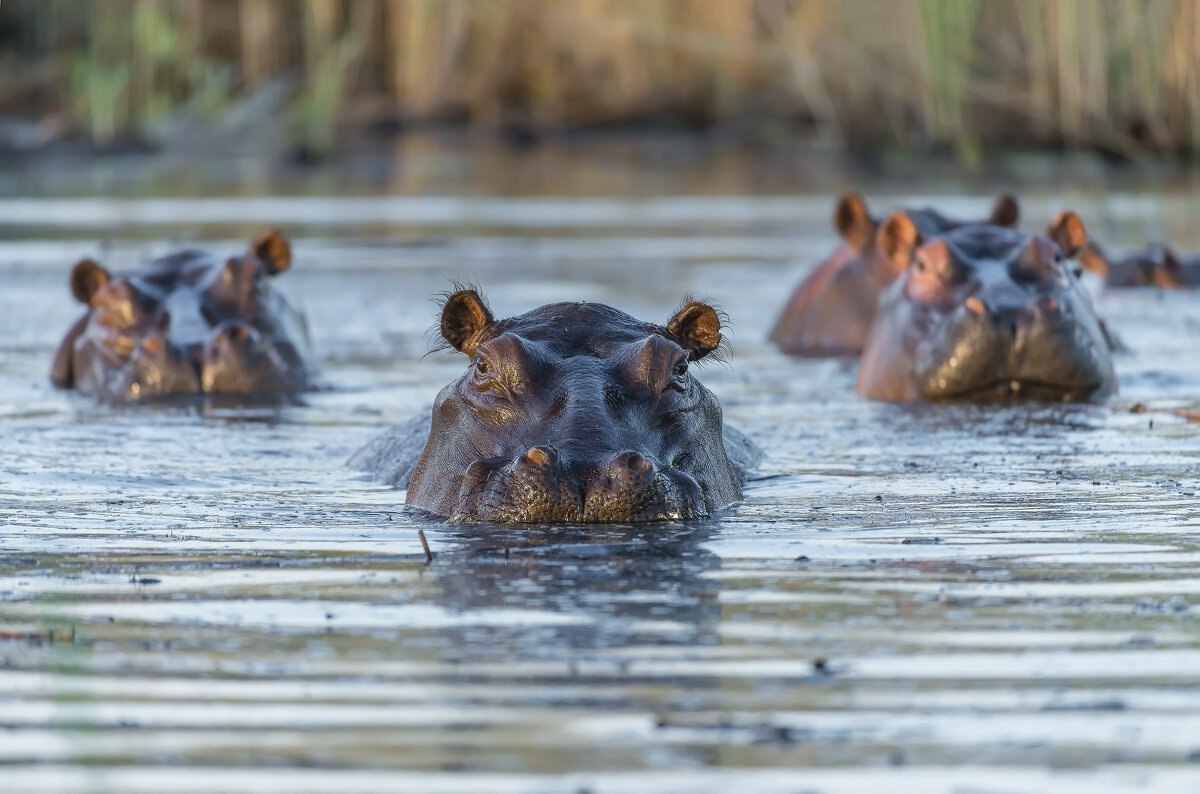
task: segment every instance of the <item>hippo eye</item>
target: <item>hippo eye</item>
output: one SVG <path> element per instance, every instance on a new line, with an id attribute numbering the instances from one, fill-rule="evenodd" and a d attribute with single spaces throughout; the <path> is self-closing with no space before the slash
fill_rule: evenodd
<path id="1" fill-rule="evenodd" d="M 1073 269 L 1074 276 L 1077 278 L 1082 278 L 1083 274 L 1083 267 L 1077 267 Z"/>
<path id="2" fill-rule="evenodd" d="M 474 367 L 477 375 L 483 376 L 488 374 L 490 371 L 490 366 L 486 359 L 477 356 L 474 363 Z"/>
<path id="3" fill-rule="evenodd" d="M 688 382 L 688 376 L 689 364 L 687 359 L 683 358 L 675 363 L 672 368 L 671 380 L 666 384 L 666 388 L 672 390 L 682 393 L 686 393 L 689 387 Z"/>

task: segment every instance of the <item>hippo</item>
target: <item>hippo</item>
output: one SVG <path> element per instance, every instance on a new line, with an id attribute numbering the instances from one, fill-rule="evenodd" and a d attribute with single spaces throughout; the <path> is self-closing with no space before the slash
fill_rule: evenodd
<path id="1" fill-rule="evenodd" d="M 1190 261 L 1180 257 L 1166 245 L 1152 244 L 1123 258 L 1114 260 L 1109 257 L 1101 246 L 1093 241 L 1089 241 L 1079 256 L 1081 265 L 1105 278 L 1106 286 L 1115 288 L 1130 287 L 1156 287 L 1169 289 L 1200 286 L 1200 258 Z"/>
<path id="2" fill-rule="evenodd" d="M 768 337 L 786 354 L 800 356 L 833 356 L 856 355 L 861 352 L 874 318 L 879 295 L 909 264 L 905 258 L 915 242 L 966 224 L 984 222 L 1014 228 L 1020 220 L 1020 208 L 1015 198 L 1007 194 L 997 197 L 990 216 L 984 221 L 963 221 L 949 218 L 930 208 L 905 211 L 909 223 L 894 222 L 894 215 L 882 222 L 871 216 L 862 197 L 856 193 L 847 193 L 837 203 L 832 222 L 843 240 L 842 245 L 803 280 L 795 290 Z M 918 239 L 912 240 L 899 236 L 915 230 Z"/>
<path id="3" fill-rule="evenodd" d="M 1030 399 L 1057 401 L 1098 401 L 1115 392 L 1116 383 L 1109 341 L 1081 283 L 1077 268 L 1065 261 L 1075 256 L 1086 242 L 1086 229 L 1077 214 L 1067 211 L 1060 213 L 1043 237 L 993 225 L 967 226 L 941 234 L 916 248 L 911 266 L 881 295 L 877 319 L 864 349 L 857 378 L 857 393 L 870 399 L 894 402 L 959 399 L 983 401 Z"/>
<path id="4" fill-rule="evenodd" d="M 470 358 L 466 372 L 439 392 L 432 410 L 372 441 L 351 459 L 351 465 L 374 473 L 378 479 L 407 489 L 406 504 L 453 521 L 503 523 L 632 523 L 702 518 L 739 501 L 748 473 L 762 455 L 746 437 L 723 424 L 720 402 L 694 375 L 697 363 L 720 355 L 723 315 L 709 304 L 687 299 L 665 325 L 643 322 L 607 305 L 586 302 L 549 304 L 510 319 L 496 319 L 478 291 L 467 287 L 448 296 L 441 311 L 440 330 L 446 345 Z"/>
<path id="5" fill-rule="evenodd" d="M 74 390 L 111 402 L 134 402 L 184 395 L 281 396 L 314 388 L 316 369 L 303 316 L 270 286 L 270 279 L 287 270 L 291 263 L 290 244 L 277 230 L 266 230 L 255 238 L 245 254 L 222 259 L 202 250 L 188 249 L 169 254 L 126 274 L 112 274 L 95 261 L 87 258 L 74 265 L 70 277 L 71 293 L 88 309 L 66 334 L 53 361 L 50 378 L 55 387 Z"/>

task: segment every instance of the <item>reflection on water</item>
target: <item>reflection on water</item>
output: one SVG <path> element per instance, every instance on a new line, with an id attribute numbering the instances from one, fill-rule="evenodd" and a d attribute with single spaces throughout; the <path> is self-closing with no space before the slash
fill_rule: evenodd
<path id="1" fill-rule="evenodd" d="M 1200 425 L 1120 409 L 1133 403 L 1199 406 L 1200 295 L 1147 292 L 1102 295 L 1098 305 L 1136 353 L 1118 358 L 1122 392 L 1114 406 L 890 406 L 855 400 L 851 361 L 787 361 L 762 342 L 775 311 L 802 269 L 831 245 L 825 196 L 722 199 L 685 170 L 660 179 L 652 171 L 587 202 L 419 199 L 367 205 L 337 198 L 248 205 L 50 200 L 0 226 L 0 270 L 5 282 L 0 349 L 0 789 L 60 791 L 731 791 L 1196 791 L 1200 753 Z M 435 524 L 403 511 L 402 496 L 341 465 L 365 439 L 425 407 L 464 363 L 448 353 L 425 356 L 436 294 L 452 279 L 478 280 L 501 315 L 562 298 L 606 301 L 643 318 L 665 320 L 685 291 L 718 299 L 735 320 L 731 364 L 702 369 L 731 421 L 754 436 L 770 455 L 741 508 L 704 523 L 666 526 L 496 528 Z M 64 279 L 73 258 L 101 253 L 116 269 L 139 262 L 177 234 L 232 243 L 270 220 L 299 238 L 286 292 L 306 307 L 330 388 L 286 406 L 121 409 L 54 392 L 45 381 L 49 357 L 75 313 Z M 1072 202 L 1119 249 L 1151 214 L 1183 237 L 1188 198 L 1111 196 Z M 988 205 L 991 188 L 933 198 L 946 211 L 968 215 Z M 1027 204 L 1026 218 L 1049 217 L 1058 202 L 1044 195 Z M 406 167 L 451 173 L 462 179 L 452 159 Z M 435 556 L 427 565 L 415 530 L 427 533 Z M 243 193 L 290 192 L 254 182 Z M 630 206 L 620 194 L 660 196 Z"/>

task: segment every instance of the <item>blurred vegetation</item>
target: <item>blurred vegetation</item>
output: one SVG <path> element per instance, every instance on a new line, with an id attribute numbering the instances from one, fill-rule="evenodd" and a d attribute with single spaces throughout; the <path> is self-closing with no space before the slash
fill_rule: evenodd
<path id="1" fill-rule="evenodd" d="M 987 147 L 1070 146 L 1128 154 L 1141 150 L 1200 153 L 1200 3 L 1196 0 L 531 0 L 4 0 L 0 5 L 0 116 L 38 123 L 47 136 L 76 135 L 103 149 L 133 140 L 150 144 L 209 120 L 281 121 L 292 145 L 315 155 L 336 147 L 340 130 L 356 124 L 436 122 L 539 131 L 644 123 L 757 130 L 783 140 L 801 130 L 844 145 L 951 149 L 972 160 Z"/>

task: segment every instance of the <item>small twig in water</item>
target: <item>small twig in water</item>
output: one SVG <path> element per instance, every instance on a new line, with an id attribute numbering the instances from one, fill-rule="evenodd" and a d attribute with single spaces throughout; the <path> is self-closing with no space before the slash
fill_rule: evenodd
<path id="1" fill-rule="evenodd" d="M 433 561 L 433 556 L 429 545 L 423 530 L 419 530 L 418 534 L 425 556 L 425 564 L 429 564 Z"/>

